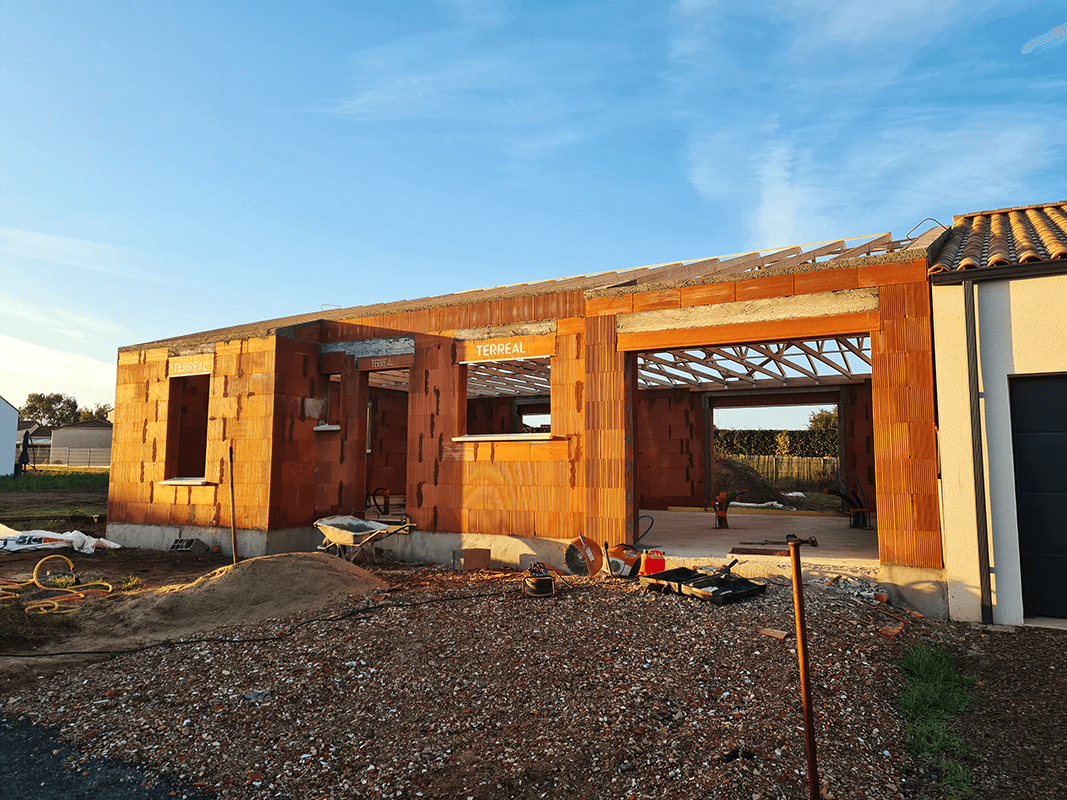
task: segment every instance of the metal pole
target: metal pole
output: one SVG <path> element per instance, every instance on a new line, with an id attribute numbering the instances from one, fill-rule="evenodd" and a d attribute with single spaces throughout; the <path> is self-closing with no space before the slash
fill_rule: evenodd
<path id="1" fill-rule="evenodd" d="M 978 344 L 973 280 L 963 282 L 970 416 L 973 474 L 975 495 L 981 617 L 983 624 L 992 624 L 993 620 L 985 484 L 985 475 L 979 381 Z"/>
<path id="2" fill-rule="evenodd" d="M 816 748 L 808 662 L 802 574 L 800 556 L 800 549 L 804 541 L 789 541 L 791 555 L 798 656 L 807 754 L 809 793 L 810 800 L 819 800 L 819 782 L 816 755 Z"/>
<path id="3" fill-rule="evenodd" d="M 234 565 L 238 564 L 238 554 L 237 539 L 235 523 L 235 497 L 233 467 L 234 459 L 232 441 L 229 445 L 229 481 L 230 497 L 231 519 L 231 543 Z"/>

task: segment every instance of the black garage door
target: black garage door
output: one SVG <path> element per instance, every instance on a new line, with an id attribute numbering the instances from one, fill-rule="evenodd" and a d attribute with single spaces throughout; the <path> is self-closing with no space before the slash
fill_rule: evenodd
<path id="1" fill-rule="evenodd" d="M 1009 381 L 1024 612 L 1026 616 L 1067 617 L 1067 376 L 1056 376 L 1013 378 Z"/>

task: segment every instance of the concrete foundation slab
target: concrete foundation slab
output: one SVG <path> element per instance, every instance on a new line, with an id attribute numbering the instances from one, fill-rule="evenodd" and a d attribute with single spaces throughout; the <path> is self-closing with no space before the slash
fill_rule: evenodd
<path id="1" fill-rule="evenodd" d="M 148 525 L 108 522 L 106 538 L 124 546 L 168 551 L 176 539 L 199 539 L 209 547 L 218 546 L 223 554 L 232 555 L 230 528 L 209 528 L 192 526 Z M 242 559 L 289 552 L 313 552 L 322 541 L 322 534 L 312 527 L 265 531 L 237 529 L 238 553 Z"/>

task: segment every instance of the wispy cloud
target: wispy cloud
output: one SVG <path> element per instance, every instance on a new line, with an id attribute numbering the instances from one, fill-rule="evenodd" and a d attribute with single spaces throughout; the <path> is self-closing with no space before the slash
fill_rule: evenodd
<path id="1" fill-rule="evenodd" d="M 92 338 L 98 338 L 121 342 L 131 341 L 134 337 L 132 330 L 124 325 L 96 315 L 84 308 L 71 309 L 42 302 L 39 296 L 24 296 L 0 290 L 0 318 L 6 317 L 18 323 L 26 323 L 37 329 L 43 329 L 70 340 L 82 342 Z"/>
<path id="2" fill-rule="evenodd" d="M 511 16 L 509 4 L 503 0 L 448 0 L 449 5 L 454 9 L 463 24 L 469 27 L 479 29 L 494 27 L 503 24 L 509 20 Z"/>
<path id="3" fill-rule="evenodd" d="M 464 28 L 410 36 L 357 52 L 352 58 L 354 92 L 327 107 L 331 112 L 352 117 L 357 121 L 409 126 L 403 129 L 422 136 L 430 124 L 439 140 L 450 136 L 485 143 L 508 155 L 522 159 L 542 157 L 648 118 L 649 94 L 638 89 L 622 97 L 613 84 L 618 78 L 605 64 L 626 64 L 631 55 L 611 42 L 570 40 L 563 37 L 514 40 L 506 36 L 482 37 Z"/>
<path id="4" fill-rule="evenodd" d="M 34 344 L 0 333 L 0 395 L 16 406 L 22 405 L 30 392 L 61 392 L 75 397 L 81 406 L 114 402 L 116 367 L 114 363 L 106 363 L 81 355 Z"/>
<path id="5" fill-rule="evenodd" d="M 835 155 L 813 146 L 804 132 L 777 135 L 759 152 L 762 165 L 758 173 L 759 198 L 750 218 L 751 241 L 767 244 L 828 238 L 832 236 L 875 232 L 916 222 L 923 216 L 977 210 L 1045 199 L 1028 195 L 1036 184 L 1052 186 L 1067 164 L 1059 143 L 1067 139 L 1067 122 L 1062 115 L 1032 108 L 1007 108 L 947 119 L 937 108 L 888 119 L 876 133 L 850 141 Z M 967 208 L 960 208 L 961 198 L 966 198 Z M 906 228 L 893 233 L 904 235 Z"/>
<path id="6" fill-rule="evenodd" d="M 587 105 L 589 89 L 598 76 L 588 63 L 590 54 L 575 43 L 555 41 L 526 42 L 477 47 L 466 32 L 455 30 L 409 37 L 359 52 L 354 56 L 355 93 L 335 105 L 334 111 L 368 121 L 457 120 L 465 122 L 508 126 L 548 123 L 571 116 Z"/>
<path id="7" fill-rule="evenodd" d="M 882 0 L 874 4 L 868 0 L 851 0 L 845 3 L 831 3 L 823 6 L 826 16 L 822 31 L 836 44 L 866 46 L 872 38 L 884 43 L 921 39 L 973 17 L 982 10 L 977 6 L 986 4 L 960 0 Z"/>
<path id="8" fill-rule="evenodd" d="M 130 277 L 153 282 L 160 280 L 163 266 L 163 259 L 147 252 L 131 248 L 72 238 L 6 228 L 0 228 L 0 254 L 17 257 L 66 265 L 121 277 Z"/>
<path id="9" fill-rule="evenodd" d="M 1057 39 L 1067 36 L 1067 23 L 1055 27 L 1041 36 L 1035 37 L 1027 41 L 1020 50 L 1023 55 L 1031 52 L 1037 48 Z"/>

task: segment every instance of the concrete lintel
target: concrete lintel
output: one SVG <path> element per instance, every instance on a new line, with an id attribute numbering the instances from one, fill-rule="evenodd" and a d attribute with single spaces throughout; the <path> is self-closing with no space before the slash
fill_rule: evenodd
<path id="1" fill-rule="evenodd" d="M 556 320 L 546 320 L 475 328 L 459 329 L 454 332 L 454 339 L 464 341 L 504 338 L 520 336 L 535 336 L 555 334 L 557 329 Z"/>
<path id="2" fill-rule="evenodd" d="M 874 287 L 794 296 L 766 298 L 676 309 L 661 309 L 617 315 L 617 332 L 621 334 L 693 328 L 742 323 L 754 323 L 803 318 L 813 318 L 877 310 L 879 306 L 878 289 Z"/>
<path id="3" fill-rule="evenodd" d="M 415 354 L 415 336 L 401 336 L 349 341 L 345 341 L 325 343 L 320 346 L 320 352 L 342 352 L 357 358 Z"/>

